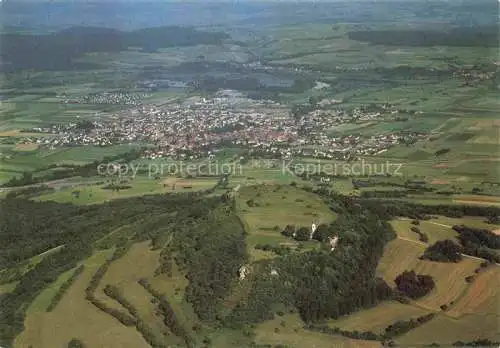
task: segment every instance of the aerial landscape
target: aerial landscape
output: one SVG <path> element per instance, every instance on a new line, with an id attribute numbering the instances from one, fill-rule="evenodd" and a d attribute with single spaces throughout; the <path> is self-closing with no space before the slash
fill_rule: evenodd
<path id="1" fill-rule="evenodd" d="M 500 346 L 500 127 L 498 91 L 500 87 L 498 9 L 497 1 L 395 0 L 281 1 L 3 0 L 0 11 L 0 348 L 211 348 L 333 348 Z"/>

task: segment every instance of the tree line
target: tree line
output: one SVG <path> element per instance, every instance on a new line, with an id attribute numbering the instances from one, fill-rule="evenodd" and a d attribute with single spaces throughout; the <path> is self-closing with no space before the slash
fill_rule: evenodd
<path id="1" fill-rule="evenodd" d="M 194 343 L 194 339 L 177 316 L 174 310 L 168 301 L 167 297 L 155 290 L 147 280 L 148 279 L 141 279 L 137 282 L 155 298 L 159 301 L 159 308 L 163 316 L 165 325 L 176 335 L 182 338 L 187 346 L 188 347 L 192 347 Z"/>
<path id="2" fill-rule="evenodd" d="M 415 328 L 429 321 L 435 317 L 435 313 L 429 313 L 429 314 L 407 320 L 399 320 L 389 325 L 385 328 L 383 333 L 379 334 L 369 331 L 360 331 L 356 330 L 352 331 L 347 330 L 343 330 L 338 327 L 331 327 L 327 325 L 315 324 L 309 324 L 305 326 L 306 330 L 313 331 L 336 336 L 339 335 L 353 339 L 368 340 L 386 342 L 391 342 L 391 340 L 410 331 Z"/>
<path id="3" fill-rule="evenodd" d="M 19 281 L 12 292 L 0 295 L 0 345 L 10 346 L 14 338 L 23 330 L 25 313 L 28 306 L 39 293 L 55 281 L 63 273 L 77 267 L 81 261 L 89 257 L 109 232 L 121 228 L 128 228 L 130 239 L 125 239 L 123 243 L 156 238 L 163 233 L 163 222 L 176 222 L 182 226 L 184 222 L 205 217 L 225 200 L 219 196 L 204 197 L 202 193 L 184 193 L 180 194 L 152 195 L 111 201 L 103 204 L 88 206 L 81 206 L 52 202 L 36 202 L 20 197 L 0 199 L 0 263 L 10 274 L 8 281 Z M 64 245 L 64 246 L 46 255 L 32 268 L 22 272 L 18 266 L 30 261 L 29 259 L 46 251 Z M 88 298 L 93 299 L 92 294 L 106 269 L 102 268 L 89 285 Z M 117 316 L 124 314 L 122 319 L 128 325 L 135 325 L 135 321 L 130 315 L 120 312 Z M 211 235 L 215 235 L 218 228 L 217 223 L 212 223 Z M 93 300 L 93 304 L 106 311 L 99 301 Z M 118 253 L 127 251 L 118 247 L 114 257 L 119 257 Z M 214 265 L 215 260 L 201 268 L 206 272 L 208 265 Z M 209 273 L 216 274 L 218 269 L 213 266 Z M 114 246 L 117 242 L 110 241 L 106 248 Z M 198 260 L 193 266 L 203 264 L 204 260 Z M 236 233 L 241 234 L 242 229 L 237 228 Z M 224 250 L 218 249 L 218 253 L 225 254 Z M 213 284 L 209 283 L 203 286 L 209 288 Z M 234 264 L 230 263 L 230 270 L 234 269 Z M 228 257 L 234 256 L 229 252 Z"/>
<path id="4" fill-rule="evenodd" d="M 53 311 L 62 298 L 66 292 L 78 277 L 84 270 L 84 265 L 80 265 L 80 266 L 75 269 L 75 270 L 67 280 L 63 283 L 54 296 L 49 304 L 46 309 L 47 313 Z"/>

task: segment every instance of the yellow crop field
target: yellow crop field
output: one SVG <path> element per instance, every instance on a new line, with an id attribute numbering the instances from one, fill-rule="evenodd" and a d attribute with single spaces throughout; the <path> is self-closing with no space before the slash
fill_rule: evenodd
<path id="1" fill-rule="evenodd" d="M 309 347 L 322 348 L 340 347 L 345 348 L 376 348 L 381 347 L 380 342 L 374 341 L 366 341 L 350 339 L 340 336 L 336 336 L 304 330 L 303 327 L 304 323 L 302 322 L 297 314 L 287 314 L 282 317 L 277 317 L 271 320 L 257 325 L 255 330 L 256 334 L 255 341 L 259 344 L 267 344 L 276 345 L 280 344 L 288 347 L 295 348 Z"/>
<path id="2" fill-rule="evenodd" d="M 327 323 L 332 327 L 337 327 L 343 330 L 352 331 L 371 331 L 378 334 L 382 334 L 385 328 L 390 325 L 399 320 L 407 320 L 428 314 L 430 312 L 414 306 L 393 301 L 388 301 L 380 304 L 373 308 L 356 312 L 350 315 L 335 320 L 331 320 Z"/>
<path id="3" fill-rule="evenodd" d="M 425 245 L 420 244 L 398 238 L 390 242 L 386 247 L 377 269 L 378 274 L 384 278 L 390 286 L 395 286 L 394 280 L 398 275 L 407 270 L 414 270 L 419 274 L 427 274 L 432 276 L 436 284 L 435 288 L 426 296 L 416 301 L 417 304 L 431 310 L 440 310 L 440 306 L 456 300 L 467 289 L 468 284 L 465 280 L 466 277 L 474 274 L 474 270 L 479 267 L 481 261 L 475 259 L 465 258 L 458 263 L 448 263 L 434 262 L 418 259 L 425 249 Z"/>
<path id="4" fill-rule="evenodd" d="M 464 296 L 460 298 L 457 302 L 447 313 L 448 314 L 457 317 L 466 314 L 470 314 L 477 313 L 491 315 L 493 319 L 499 320 L 500 302 L 500 266 L 494 265 L 477 276 L 477 277 L 467 290 Z"/>
<path id="5" fill-rule="evenodd" d="M 438 315 L 437 317 L 419 327 L 412 330 L 396 340 L 401 346 L 420 345 L 426 345 L 435 342 L 439 344 L 450 346 L 453 342 L 460 341 L 469 342 L 481 338 L 485 338 L 498 341 L 500 337 L 497 318 L 492 316 L 478 315 L 466 315 L 458 319 L 443 315 Z"/>
<path id="6" fill-rule="evenodd" d="M 66 347 L 68 342 L 74 338 L 80 339 L 85 344 L 90 347 L 120 348 L 126 346 L 133 346 L 139 348 L 145 348 L 150 347 L 135 329 L 126 327 L 112 317 L 96 308 L 85 299 L 85 290 L 91 278 L 99 266 L 103 264 L 111 254 L 111 250 L 97 252 L 85 262 L 85 269 L 68 290 L 65 295 L 54 310 L 48 313 L 43 309 L 35 305 L 40 298 L 45 296 L 43 291 L 30 308 L 25 323 L 25 330 L 15 340 L 14 347 L 22 348 L 31 346 L 41 348 Z"/>

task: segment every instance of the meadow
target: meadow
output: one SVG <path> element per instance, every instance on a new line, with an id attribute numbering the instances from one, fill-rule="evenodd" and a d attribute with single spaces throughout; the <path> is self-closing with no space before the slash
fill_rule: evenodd
<path id="1" fill-rule="evenodd" d="M 489 286 L 497 279 L 499 267 L 492 266 L 478 275 L 472 283 L 465 282 L 465 277 L 473 275 L 481 261 L 467 258 L 456 264 L 442 264 L 417 259 L 427 246 L 411 237 L 407 230 L 411 225 L 409 220 L 392 220 L 392 224 L 399 237 L 387 244 L 376 273 L 394 287 L 393 279 L 404 270 L 414 269 L 419 273 L 432 275 L 436 282 L 436 288 L 427 296 L 406 304 L 390 301 L 380 303 L 375 307 L 333 320 L 328 320 L 328 325 L 346 330 L 370 331 L 381 333 L 389 324 L 434 312 L 438 314 L 432 321 L 396 339 L 399 344 L 429 344 L 429 335 L 439 331 L 439 342 L 450 343 L 451 332 L 461 329 L 459 338 L 467 342 L 478 337 L 495 338 L 491 317 L 497 294 L 496 287 Z M 160 249 L 152 250 L 150 240 L 132 245 L 124 256 L 112 262 L 97 289 L 96 296 L 110 307 L 123 310 L 122 306 L 104 294 L 103 289 L 107 284 L 117 286 L 128 301 L 138 308 L 138 315 L 157 337 L 174 345 L 180 343 L 179 338 L 164 326 L 156 311 L 152 297 L 137 281 L 144 278 L 148 280 L 153 288 L 166 296 L 182 325 L 187 328 L 192 336 L 199 340 L 208 338 L 217 347 L 247 346 L 253 341 L 260 344 L 287 344 L 298 348 L 305 344 L 329 348 L 333 344 L 345 347 L 380 347 L 380 342 L 357 340 L 305 330 L 304 323 L 296 312 L 277 313 L 273 319 L 253 326 L 248 337 L 240 331 L 208 325 L 201 322 L 185 298 L 185 290 L 189 280 L 174 261 L 171 276 L 156 274 L 155 269 L 159 266 Z M 84 291 L 97 268 L 109 258 L 113 250 L 107 248 L 122 239 L 131 237 L 126 226 L 112 231 L 95 243 L 94 255 L 82 262 L 86 268 L 65 293 L 62 299 L 52 312 L 45 312 L 46 308 L 64 281 L 71 276 L 72 270 L 66 272 L 39 294 L 29 307 L 25 323 L 26 330 L 17 337 L 14 347 L 23 347 L 35 343 L 42 348 L 65 345 L 71 338 L 79 338 L 88 345 L 120 347 L 131 342 L 138 347 L 148 347 L 143 338 L 133 327 L 126 327 L 85 300 Z M 235 192 L 236 208 L 248 234 L 246 239 L 251 263 L 267 258 L 275 257 L 272 253 L 254 250 L 255 244 L 289 245 L 297 243 L 282 236 L 279 231 L 287 225 L 309 226 L 312 220 L 327 223 L 337 218 L 319 196 L 294 186 L 274 183 L 255 186 L 242 186 Z M 474 217 L 455 219 L 439 216 L 421 223 L 420 227 L 435 241 L 452 236 L 451 225 L 461 223 L 476 226 L 486 226 L 482 219 Z M 242 284 L 235 281 L 231 292 L 224 305 L 232 309 L 238 298 L 246 295 L 250 285 Z M 303 242 L 303 250 L 317 247 L 317 242 Z M 65 332 L 56 337 L 47 333 L 55 327 Z M 473 322 L 481 323 L 481 328 L 469 328 Z M 8 292 L 13 286 L 7 283 L 1 289 Z M 439 307 L 449 303 L 449 308 L 445 313 Z"/>
<path id="2" fill-rule="evenodd" d="M 125 184 L 131 187 L 118 190 L 119 191 L 103 188 L 110 184 L 101 183 L 105 181 L 102 177 L 100 184 L 90 184 L 83 183 L 79 185 L 78 183 L 51 193 L 41 195 L 35 198 L 37 201 L 54 201 L 62 203 L 85 204 L 96 204 L 117 199 L 122 199 L 139 196 L 163 193 L 194 192 L 193 191 L 207 190 L 214 187 L 218 179 L 206 178 L 191 179 L 179 178 L 168 178 L 161 180 L 148 177 L 138 177 L 129 181 Z M 99 176 L 95 179 L 99 180 Z"/>
<path id="3" fill-rule="evenodd" d="M 394 229 L 399 237 L 409 240 L 419 242 L 419 235 L 411 230 L 411 227 L 415 227 L 419 228 L 421 232 L 427 234 L 429 240 L 428 243 L 432 244 L 440 240 L 444 240 L 448 239 L 455 240 L 458 235 L 450 226 L 439 223 L 434 221 L 434 219 L 430 220 L 424 220 L 420 221 L 418 226 L 411 224 L 411 220 L 395 220 L 391 221 L 391 224 Z M 460 219 L 463 224 L 464 220 Z"/>
<path id="4" fill-rule="evenodd" d="M 469 315 L 459 319 L 451 318 L 444 315 L 439 315 L 430 321 L 404 335 L 398 339 L 399 344 L 404 345 L 419 345 L 426 344 L 430 341 L 440 344 L 445 345 L 459 341 L 466 342 L 477 339 L 479 337 L 489 337 L 490 340 L 499 340 L 498 327 L 495 318 L 490 316 L 480 315 Z"/>
<path id="5" fill-rule="evenodd" d="M 236 202 L 238 212 L 248 233 L 247 246 L 253 261 L 263 258 L 273 257 L 273 253 L 254 249 L 257 244 L 269 244 L 273 246 L 283 245 L 295 248 L 300 244 L 282 235 L 281 231 L 288 225 L 294 225 L 298 228 L 303 227 L 309 228 L 313 222 L 317 224 L 328 223 L 334 220 L 336 216 L 318 196 L 290 185 L 263 185 L 242 187 L 237 191 Z M 304 251 L 316 246 L 315 241 L 303 242 Z"/>
<path id="6" fill-rule="evenodd" d="M 303 329 L 303 323 L 297 313 L 293 314 L 286 314 L 282 316 L 276 316 L 274 319 L 258 325 L 255 330 L 256 332 L 256 342 L 260 344 L 283 345 L 298 347 L 308 346 L 320 348 L 336 347 L 355 348 L 371 348 L 380 347 L 380 343 L 375 341 L 367 341 L 357 340 L 308 331 Z"/>
<path id="7" fill-rule="evenodd" d="M 407 320 L 428 314 L 430 311 L 419 307 L 408 304 L 404 304 L 393 301 L 388 301 L 381 303 L 375 307 L 368 309 L 337 319 L 328 321 L 328 326 L 337 327 L 343 330 L 352 331 L 371 331 L 377 334 L 383 334 L 386 327 L 399 320 Z"/>

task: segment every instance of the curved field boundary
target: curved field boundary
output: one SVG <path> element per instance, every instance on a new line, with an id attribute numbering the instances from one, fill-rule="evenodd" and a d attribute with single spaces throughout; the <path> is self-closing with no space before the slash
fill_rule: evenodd
<path id="1" fill-rule="evenodd" d="M 499 304 L 498 300 L 500 295 L 500 266 L 493 265 L 480 274 L 476 278 L 466 291 L 464 295 L 457 302 L 447 313 L 449 316 L 458 317 L 468 314 L 476 314 L 478 313 L 497 316 L 496 320 L 500 320 L 500 316 L 498 312 Z"/>
<path id="2" fill-rule="evenodd" d="M 377 272 L 391 287 L 395 287 L 394 279 L 405 270 L 414 270 L 419 274 L 427 274 L 432 276 L 436 284 L 436 288 L 424 297 L 415 301 L 418 306 L 433 311 L 441 311 L 440 305 L 449 305 L 452 301 L 456 301 L 463 293 L 469 285 L 465 280 L 466 277 L 474 274 L 474 270 L 478 268 L 482 260 L 477 260 L 470 258 L 465 258 L 461 261 L 457 263 L 442 263 L 423 260 L 419 259 L 426 247 L 423 243 L 397 238 L 386 245 L 383 255 L 378 265 Z"/>

